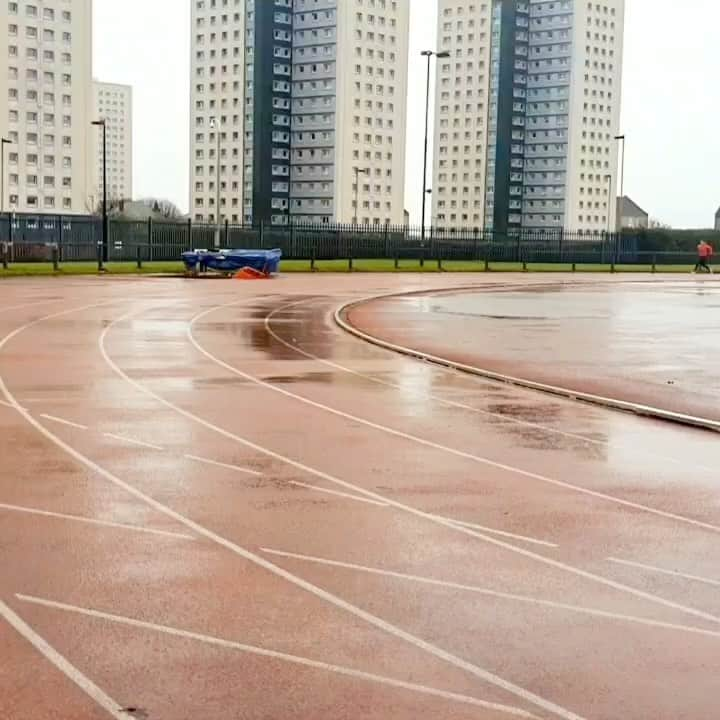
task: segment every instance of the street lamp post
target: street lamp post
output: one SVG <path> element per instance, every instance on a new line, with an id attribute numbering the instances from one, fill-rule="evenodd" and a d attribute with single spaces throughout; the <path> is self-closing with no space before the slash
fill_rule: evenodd
<path id="1" fill-rule="evenodd" d="M 424 246 L 425 234 L 426 201 L 427 193 L 427 172 L 428 150 L 429 112 L 430 96 L 430 62 L 433 55 L 439 59 L 450 57 L 450 53 L 446 51 L 440 52 L 426 50 L 421 52 L 421 55 L 427 59 L 426 97 L 425 120 L 424 145 L 423 166 L 423 184 L 422 199 L 421 222 L 421 245 Z"/>
<path id="2" fill-rule="evenodd" d="M 106 119 L 92 121 L 92 126 L 102 127 L 103 143 L 103 200 L 102 221 L 103 225 L 102 234 L 102 246 L 98 258 L 98 269 L 103 270 L 103 263 L 107 261 L 108 257 L 108 237 L 109 233 L 108 218 L 107 195 L 107 148 Z"/>
<path id="3" fill-rule="evenodd" d="M 624 185 L 625 163 L 625 145 L 626 137 L 623 133 L 615 136 L 615 140 L 621 142 L 621 164 L 620 187 L 620 202 L 616 204 L 616 212 L 618 216 L 616 219 L 616 228 L 619 232 L 622 228 L 621 224 L 622 222 L 622 215 L 619 211 L 624 201 Z"/>
<path id="4" fill-rule="evenodd" d="M 219 118 L 212 118 L 210 124 L 210 128 L 215 129 L 217 142 L 216 145 L 216 196 L 215 217 L 216 221 L 215 242 L 215 247 L 220 248 L 221 220 L 220 208 L 221 196 L 220 188 L 221 176 L 220 158 L 221 148 L 221 124 Z"/>
<path id="5" fill-rule="evenodd" d="M 355 204 L 354 211 L 354 225 L 357 226 L 358 224 L 358 216 L 359 188 L 359 175 L 364 174 L 369 175 L 369 168 L 358 168 L 356 165 L 353 169 L 355 176 L 355 196 L 354 200 Z"/>

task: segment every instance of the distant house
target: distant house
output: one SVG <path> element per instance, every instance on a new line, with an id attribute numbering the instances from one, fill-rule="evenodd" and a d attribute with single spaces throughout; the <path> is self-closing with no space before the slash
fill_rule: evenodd
<path id="1" fill-rule="evenodd" d="M 720 208 L 716 211 L 715 217 L 714 228 L 716 231 L 720 231 Z"/>
<path id="2" fill-rule="evenodd" d="M 620 219 L 620 226 L 624 229 L 647 229 L 649 226 L 649 215 L 633 201 L 629 197 L 625 196 L 618 200 L 619 209 L 618 210 L 618 216 Z"/>

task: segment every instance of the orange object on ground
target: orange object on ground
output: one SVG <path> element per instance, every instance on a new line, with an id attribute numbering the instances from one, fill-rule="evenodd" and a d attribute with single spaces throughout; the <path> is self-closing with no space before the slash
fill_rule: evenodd
<path id="1" fill-rule="evenodd" d="M 245 267 L 234 275 L 234 279 L 248 280 L 267 279 L 270 277 L 267 273 L 260 271 L 250 267 Z"/>

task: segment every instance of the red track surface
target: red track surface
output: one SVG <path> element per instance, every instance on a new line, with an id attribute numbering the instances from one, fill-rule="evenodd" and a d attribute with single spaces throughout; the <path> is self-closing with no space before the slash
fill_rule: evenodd
<path id="1" fill-rule="evenodd" d="M 163 719 L 513 718 L 705 720 L 716 716 L 720 652 L 720 490 L 716 479 L 720 448 L 715 436 L 459 375 L 364 344 L 333 326 L 330 312 L 352 297 L 438 285 L 434 278 L 306 276 L 266 283 L 141 280 L 12 281 L 0 284 L 0 427 L 3 463 L 0 480 L 0 715 L 17 719 L 136 717 Z M 452 276 L 443 285 L 477 283 L 474 277 Z M 506 277 L 481 283 L 529 282 Z"/>

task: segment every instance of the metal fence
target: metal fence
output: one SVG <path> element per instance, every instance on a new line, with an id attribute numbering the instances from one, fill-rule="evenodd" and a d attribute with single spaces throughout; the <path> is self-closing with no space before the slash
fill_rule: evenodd
<path id="1" fill-rule="evenodd" d="M 579 234 L 560 230 L 524 231 L 503 234 L 480 229 L 428 227 L 423 234 L 419 227 L 382 225 L 296 224 L 280 227 L 262 223 L 253 226 L 226 224 L 220 227 L 189 221 L 132 221 L 110 218 L 107 244 L 103 243 L 102 220 L 94 216 L 77 216 L 0 214 L 0 239 L 3 263 L 33 262 L 116 261 L 178 261 L 183 252 L 191 249 L 237 248 L 282 249 L 284 259 L 310 261 L 379 259 L 394 260 L 398 265 L 402 260 L 427 261 L 506 262 L 536 264 L 668 265 L 694 263 L 694 255 L 688 252 L 651 252 L 639 250 L 638 236 L 626 233 Z"/>

